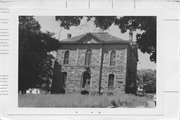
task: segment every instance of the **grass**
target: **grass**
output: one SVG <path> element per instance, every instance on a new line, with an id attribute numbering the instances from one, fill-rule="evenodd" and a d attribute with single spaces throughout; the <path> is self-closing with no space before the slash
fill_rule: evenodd
<path id="1" fill-rule="evenodd" d="M 59 107 L 66 107 L 91 108 L 103 108 L 111 106 L 119 106 L 124 107 L 131 108 L 139 106 L 143 106 L 147 107 L 147 101 L 150 100 L 148 97 L 142 96 L 144 97 L 137 96 L 130 94 L 122 94 L 110 96 L 101 95 L 103 96 L 96 95 L 92 96 L 88 95 L 72 94 L 65 94 L 67 95 L 59 94 L 25 94 L 23 95 L 19 94 L 18 97 L 18 103 L 19 107 L 52 107 L 50 108 Z"/>

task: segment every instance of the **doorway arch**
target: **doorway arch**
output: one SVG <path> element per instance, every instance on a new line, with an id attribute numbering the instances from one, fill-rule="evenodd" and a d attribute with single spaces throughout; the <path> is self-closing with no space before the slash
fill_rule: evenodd
<path id="1" fill-rule="evenodd" d="M 80 87 L 85 88 L 90 88 L 90 82 L 91 76 L 89 72 L 85 71 L 84 73 L 83 71 L 82 78 L 82 86 Z"/>

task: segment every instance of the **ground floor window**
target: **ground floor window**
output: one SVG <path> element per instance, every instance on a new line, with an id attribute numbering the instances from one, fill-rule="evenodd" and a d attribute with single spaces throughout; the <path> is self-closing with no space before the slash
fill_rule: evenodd
<path id="1" fill-rule="evenodd" d="M 63 83 L 64 89 L 66 87 L 65 84 L 67 80 L 67 72 L 63 72 Z"/>
<path id="2" fill-rule="evenodd" d="M 109 74 L 108 85 L 109 88 L 113 88 L 114 86 L 114 74 Z"/>

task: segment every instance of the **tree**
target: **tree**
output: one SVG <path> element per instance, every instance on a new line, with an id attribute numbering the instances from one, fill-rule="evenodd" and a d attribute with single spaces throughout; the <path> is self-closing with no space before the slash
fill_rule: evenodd
<path id="1" fill-rule="evenodd" d="M 49 32 L 43 33 L 40 30 L 40 24 L 31 16 L 20 16 L 19 19 L 19 91 L 23 92 L 24 94 L 26 90 L 30 88 L 36 88 L 41 87 L 43 83 L 49 83 L 45 81 L 52 79 L 53 61 L 54 57 L 51 53 L 51 51 L 57 50 L 58 46 L 58 40 L 52 37 L 53 35 L 54 34 Z"/>
<path id="2" fill-rule="evenodd" d="M 141 69 L 143 70 L 138 70 L 137 73 L 139 79 L 137 81 L 137 86 L 138 86 L 142 88 L 148 93 L 156 93 L 156 70 L 146 69 Z"/>
<path id="3" fill-rule="evenodd" d="M 82 19 L 85 18 L 86 18 L 87 21 L 89 21 L 93 19 L 94 21 L 95 26 L 103 30 L 107 30 L 111 25 L 117 25 L 121 31 L 121 33 L 124 33 L 128 31 L 129 30 L 133 31 L 137 30 L 141 30 L 142 32 L 141 34 L 137 34 L 136 36 L 138 47 L 139 48 L 141 52 L 150 54 L 150 60 L 154 62 L 156 62 L 156 17 L 154 16 L 126 16 L 122 17 L 112 16 L 56 16 L 55 18 L 56 20 L 61 22 L 60 27 L 62 27 L 66 29 L 70 29 L 71 26 L 76 26 L 80 25 Z"/>
<path id="4" fill-rule="evenodd" d="M 64 87 L 63 74 L 61 71 L 61 67 L 63 67 L 56 61 L 58 60 L 55 60 L 53 74 L 53 80 L 51 89 L 51 93 L 54 94 L 58 94 L 65 93 Z"/>

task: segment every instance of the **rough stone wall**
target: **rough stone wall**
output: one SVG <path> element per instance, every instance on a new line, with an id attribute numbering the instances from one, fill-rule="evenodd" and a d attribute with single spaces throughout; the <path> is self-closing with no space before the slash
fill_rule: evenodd
<path id="1" fill-rule="evenodd" d="M 58 63 L 62 65 L 62 72 L 67 72 L 67 80 L 65 84 L 66 86 L 66 93 L 77 93 L 81 92 L 82 76 L 83 72 L 87 71 L 86 70 L 85 59 L 85 54 L 88 48 L 92 50 L 92 56 L 91 65 L 89 66 L 91 73 L 91 79 L 90 88 L 94 91 L 98 91 L 99 83 L 99 79 L 100 61 L 100 46 L 96 45 L 97 46 L 87 45 L 78 45 L 74 46 L 70 45 L 63 45 L 60 50 L 57 51 L 57 58 Z M 70 54 L 69 55 L 69 64 L 67 65 L 63 65 L 64 53 L 67 50 L 69 50 Z"/>
<path id="2" fill-rule="evenodd" d="M 126 69 L 127 53 L 127 46 L 125 45 L 105 45 L 104 48 L 104 57 L 102 73 L 102 89 L 103 91 L 107 91 L 115 93 L 120 92 L 124 92 L 125 85 L 126 73 Z M 116 52 L 116 59 L 115 66 L 110 66 L 110 54 L 112 50 L 115 50 Z M 108 86 L 109 74 L 114 74 L 115 78 L 114 76 L 114 87 L 113 89 L 109 89 Z"/>
<path id="3" fill-rule="evenodd" d="M 66 90 L 66 93 L 79 93 L 81 90 L 82 78 L 82 74 L 85 70 L 86 72 L 85 65 L 85 53 L 87 49 L 91 49 L 92 51 L 92 58 L 90 68 L 91 74 L 90 91 L 98 91 L 99 87 L 99 82 L 101 55 L 101 45 L 63 45 L 60 50 L 57 51 L 57 55 L 56 58 L 58 62 L 58 63 L 62 65 L 62 72 L 67 72 Z M 116 92 L 124 92 L 125 88 L 126 80 L 126 73 L 127 51 L 127 47 L 129 46 L 123 45 L 105 45 L 104 48 L 104 56 L 102 72 L 102 79 L 101 83 L 102 91 L 109 92 L 107 91 Z M 117 51 L 116 52 L 116 64 L 114 67 L 110 66 L 110 52 L 113 50 Z M 115 75 L 114 82 L 114 86 L 113 90 L 109 90 L 108 88 L 108 84 L 109 74 L 113 74 Z M 69 60 L 69 64 L 67 65 L 63 65 L 64 53 L 68 49 L 70 53 Z"/>

